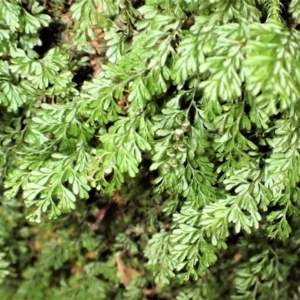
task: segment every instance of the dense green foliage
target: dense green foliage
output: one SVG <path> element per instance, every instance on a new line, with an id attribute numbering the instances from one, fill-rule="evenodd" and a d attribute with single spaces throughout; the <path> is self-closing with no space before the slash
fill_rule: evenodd
<path id="1" fill-rule="evenodd" d="M 1 195 L 0 200 L 0 294 L 2 300 L 79 299 L 167 299 L 186 300 L 249 299 L 271 300 L 300 299 L 300 221 L 299 217 L 300 199 L 300 31 L 300 1 L 256 0 L 78 0 L 74 1 L 54 0 L 0 0 L 0 103 L 1 107 L 0 142 Z M 120 261 L 130 270 L 140 275 L 124 278 Z"/>

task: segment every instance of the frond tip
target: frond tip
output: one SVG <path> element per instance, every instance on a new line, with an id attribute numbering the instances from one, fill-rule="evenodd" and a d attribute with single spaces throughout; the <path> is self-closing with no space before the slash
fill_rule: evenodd
<path id="1" fill-rule="evenodd" d="M 276 20 L 280 22 L 282 22 L 282 16 L 281 18 L 282 8 L 282 4 L 280 0 L 266 0 L 264 6 L 265 12 L 266 10 L 268 14 L 267 18 L 270 19 Z"/>

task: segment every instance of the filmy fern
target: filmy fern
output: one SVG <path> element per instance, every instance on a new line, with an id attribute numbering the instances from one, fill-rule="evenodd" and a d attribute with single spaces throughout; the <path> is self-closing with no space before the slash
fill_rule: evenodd
<path id="1" fill-rule="evenodd" d="M 45 295 L 54 299 L 97 299 L 102 295 L 104 299 L 147 299 L 155 294 L 164 299 L 299 299 L 299 255 L 300 109 L 300 35 L 298 30 L 300 1 L 255 0 L 125 1 L 98 0 L 58 1 L 0 1 L 0 77 L 0 102 L 2 107 L 0 127 L 1 155 L 1 200 L 0 213 L 6 224 L 0 237 L 0 243 L 4 250 L 0 254 L 0 278 L 4 283 L 1 293 L 8 299 L 41 299 Z M 113 254 L 121 250 L 129 263 L 141 273 L 124 290 L 120 288 Z M 88 224 L 87 216 L 94 213 L 93 196 L 104 201 L 99 213 L 107 214 L 110 206 L 102 199 L 119 199 L 117 211 L 109 225 L 100 223 Z M 56 41 L 44 51 L 43 29 L 61 23 L 60 17 L 68 21 L 63 33 L 67 38 Z M 89 73 L 80 81 L 77 76 L 95 60 L 101 63 L 101 71 L 94 77 Z M 25 239 L 32 235 L 41 241 L 33 247 L 9 238 L 13 233 Z M 35 289 L 34 283 L 40 275 L 43 279 Z M 21 278 L 14 277 L 18 270 L 22 270 Z M 15 255 L 23 252 L 23 258 L 18 260 Z M 34 258 L 38 261 L 32 265 L 29 261 Z M 24 215 L 31 223 L 27 227 Z M 12 218 L 6 213 L 13 210 Z M 77 251 L 87 252 L 86 257 Z"/>

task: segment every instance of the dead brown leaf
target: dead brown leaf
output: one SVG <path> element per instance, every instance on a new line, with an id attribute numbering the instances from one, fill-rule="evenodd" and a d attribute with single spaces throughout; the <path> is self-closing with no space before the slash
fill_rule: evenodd
<path id="1" fill-rule="evenodd" d="M 119 272 L 120 278 L 122 283 L 125 287 L 129 285 L 129 284 L 133 279 L 142 275 L 142 273 L 132 268 L 130 268 L 126 266 L 121 258 L 120 253 L 117 253 L 115 256 L 118 270 Z"/>
<path id="2" fill-rule="evenodd" d="M 242 254 L 239 252 L 238 252 L 234 255 L 233 259 L 234 261 L 238 261 L 242 258 Z"/>
<path id="3" fill-rule="evenodd" d="M 38 241 L 36 240 L 32 242 L 32 245 L 35 250 L 39 252 L 40 252 L 42 248 L 42 244 Z"/>
<path id="4" fill-rule="evenodd" d="M 100 49 L 100 45 L 98 41 L 96 40 L 91 40 L 90 43 L 91 45 L 94 49 L 99 56 L 101 54 Z"/>
<path id="5" fill-rule="evenodd" d="M 149 296 L 151 297 L 158 293 L 161 289 L 161 286 L 157 285 L 150 289 L 146 289 L 144 290 L 144 294 L 145 296 Z"/>
<path id="6" fill-rule="evenodd" d="M 129 101 L 125 98 L 126 99 L 123 99 L 117 102 L 120 108 L 124 111 L 128 109 L 129 105 Z"/>
<path id="7" fill-rule="evenodd" d="M 81 269 L 79 266 L 73 266 L 70 271 L 72 275 L 73 274 L 80 273 Z"/>
<path id="8" fill-rule="evenodd" d="M 62 20 L 67 26 L 71 26 L 72 24 L 72 20 L 69 14 L 65 13 L 67 14 L 62 14 L 61 17 Z"/>
<path id="9" fill-rule="evenodd" d="M 91 58 L 90 63 L 90 64 L 93 69 L 93 75 L 94 77 L 98 75 L 102 70 L 101 64 L 97 58 Z"/>
<path id="10" fill-rule="evenodd" d="M 98 56 L 102 56 L 105 54 L 101 52 L 101 46 L 104 42 L 104 34 L 102 29 L 98 28 L 94 28 L 94 31 L 96 35 L 96 39 L 92 40 L 89 42 L 91 46 L 92 46 L 95 51 L 95 52 Z"/>
<path id="11" fill-rule="evenodd" d="M 108 205 L 103 208 L 98 210 L 98 211 L 96 215 L 96 219 L 94 223 L 90 225 L 92 230 L 98 230 L 101 222 L 105 216 L 107 211 L 109 207 L 109 205 Z"/>
<path id="12" fill-rule="evenodd" d="M 113 202 L 117 204 L 120 204 L 121 205 L 125 203 L 125 201 L 122 196 L 120 192 L 118 191 L 117 190 L 114 194 L 114 196 L 112 198 Z"/>

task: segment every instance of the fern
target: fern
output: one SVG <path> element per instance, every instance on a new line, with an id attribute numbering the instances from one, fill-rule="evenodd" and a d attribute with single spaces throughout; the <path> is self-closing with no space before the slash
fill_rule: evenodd
<path id="1" fill-rule="evenodd" d="M 1 107 L 0 138 L 1 165 L 0 198 L 0 292 L 4 299 L 149 299 L 153 298 L 182 300 L 193 299 L 299 299 L 299 184 L 300 178 L 299 143 L 300 55 L 298 26 L 300 1 L 254 0 L 126 1 L 96 0 L 0 1 L 0 103 Z"/>

